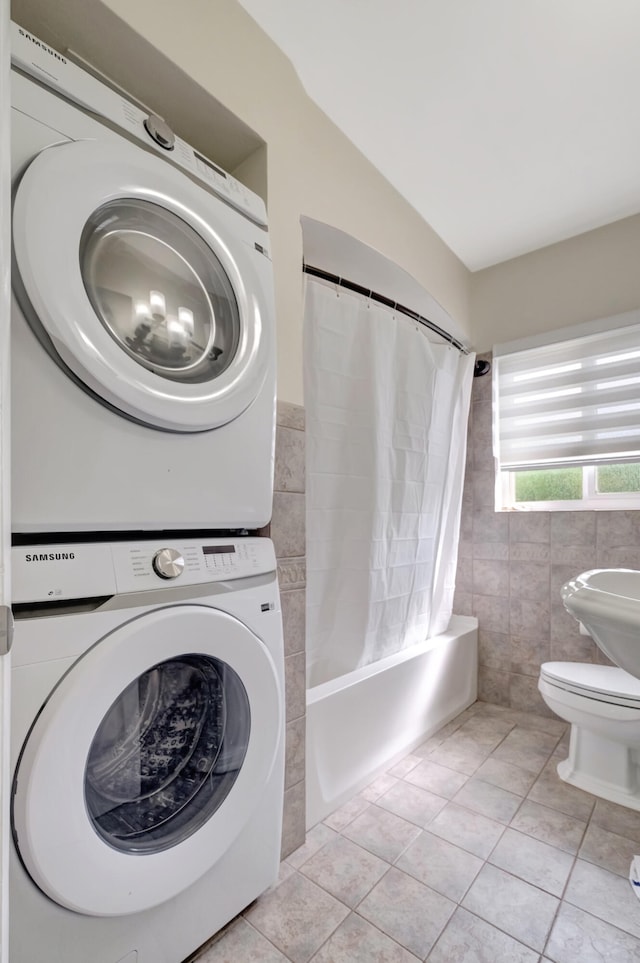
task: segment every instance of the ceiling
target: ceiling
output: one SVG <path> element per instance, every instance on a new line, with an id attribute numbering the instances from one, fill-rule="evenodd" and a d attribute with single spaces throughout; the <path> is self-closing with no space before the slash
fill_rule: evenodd
<path id="1" fill-rule="evenodd" d="M 634 0 L 358 0 L 240 0 L 241 4 L 291 60 L 309 96 L 416 209 L 466 265 L 474 271 L 640 212 L 640 2 Z"/>

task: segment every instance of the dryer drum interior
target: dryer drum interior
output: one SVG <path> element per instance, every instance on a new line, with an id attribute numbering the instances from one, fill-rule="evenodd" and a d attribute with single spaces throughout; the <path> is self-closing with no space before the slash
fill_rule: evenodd
<path id="1" fill-rule="evenodd" d="M 181 843 L 208 820 L 227 797 L 237 778 L 246 754 L 250 731 L 250 709 L 247 693 L 236 671 L 216 658 L 200 655 L 188 655 L 158 663 L 132 682 L 112 705 L 102 721 L 91 744 L 85 771 L 85 803 L 95 831 L 111 846 L 128 853 L 157 853 Z"/>
<path id="2" fill-rule="evenodd" d="M 133 359 L 161 377 L 176 381 L 199 383 L 212 381 L 226 370 L 236 354 L 240 338 L 241 320 L 235 292 L 219 259 L 198 233 L 180 217 L 157 204 L 133 198 L 121 198 L 101 206 L 87 221 L 80 240 L 80 267 L 86 292 L 98 317 L 115 342 Z"/>

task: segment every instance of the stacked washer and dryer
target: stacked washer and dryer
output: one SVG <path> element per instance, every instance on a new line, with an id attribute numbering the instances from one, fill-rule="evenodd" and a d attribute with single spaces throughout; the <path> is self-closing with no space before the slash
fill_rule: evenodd
<path id="1" fill-rule="evenodd" d="M 109 88 L 16 25 L 12 27 L 13 284 L 12 343 L 12 501 L 14 618 L 12 721 L 13 767 L 10 933 L 12 963 L 180 963 L 272 883 L 278 873 L 283 799 L 284 735 L 283 639 L 274 550 L 270 540 L 251 536 L 271 515 L 275 414 L 275 331 L 272 270 L 264 205 L 260 199 L 172 134 L 166 124 Z"/>

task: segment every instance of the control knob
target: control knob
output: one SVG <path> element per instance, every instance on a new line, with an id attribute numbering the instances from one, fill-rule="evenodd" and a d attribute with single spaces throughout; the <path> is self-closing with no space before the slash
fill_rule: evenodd
<path id="1" fill-rule="evenodd" d="M 159 146 L 168 151 L 173 150 L 175 145 L 175 135 L 164 119 L 154 114 L 150 114 L 144 121 L 144 126 L 151 139 L 155 141 Z"/>
<path id="2" fill-rule="evenodd" d="M 158 576 L 164 579 L 169 580 L 177 578 L 183 571 L 185 564 L 184 558 L 179 551 L 169 548 L 163 548 L 156 553 L 153 559 L 152 565 L 155 572 Z"/>

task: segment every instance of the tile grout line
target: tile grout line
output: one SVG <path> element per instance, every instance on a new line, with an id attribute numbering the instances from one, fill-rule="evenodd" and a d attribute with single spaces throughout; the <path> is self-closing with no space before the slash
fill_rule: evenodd
<path id="1" fill-rule="evenodd" d="M 543 958 L 556 919 L 562 905 L 564 893 L 569 883 L 570 876 L 574 865 L 578 858 L 578 853 L 587 831 L 590 820 L 585 822 L 585 827 L 582 834 L 580 843 L 573 859 L 572 867 L 567 877 L 563 890 L 563 895 L 560 897 L 555 897 L 555 894 L 550 893 L 542 887 L 529 882 L 526 880 L 520 880 L 533 886 L 542 893 L 556 898 L 558 902 L 556 908 L 553 918 L 550 924 L 549 929 L 541 950 L 531 946 L 518 939 L 511 934 L 504 930 L 494 922 L 489 923 L 489 921 L 485 920 L 462 905 L 463 901 L 473 885 L 484 867 L 488 865 L 493 866 L 494 864 L 490 863 L 490 859 L 493 854 L 500 843 L 507 829 L 511 827 L 513 821 L 525 802 L 529 799 L 529 794 L 537 782 L 556 750 L 560 742 L 564 737 L 566 733 L 562 733 L 556 740 L 554 746 L 550 750 L 544 763 L 531 786 L 525 796 L 521 797 L 521 801 L 513 814 L 509 823 L 504 824 L 502 831 L 486 858 L 483 861 L 483 865 L 476 875 L 467 886 L 461 898 L 457 903 L 457 906 L 472 914 L 476 918 L 494 927 L 498 930 L 524 947 L 531 950 L 539 955 L 539 959 Z M 517 727 L 517 722 L 504 736 L 482 763 L 476 768 L 475 772 L 468 776 L 467 782 L 471 779 L 476 777 L 476 773 L 481 767 L 493 754 L 506 739 Z M 463 802 L 456 803 L 470 812 L 474 813 L 476 811 L 465 807 Z M 443 929 L 432 949 L 433 950 L 437 944 L 444 929 Z M 514 875 L 514 878 L 521 879 L 521 877 L 509 873 L 508 875 Z M 565 852 L 558 847 L 554 847 L 560 852 Z M 455 796 L 454 798 L 448 801 L 455 801 Z M 520 795 L 514 792 L 513 795 Z M 487 815 L 485 814 L 479 813 L 479 815 Z M 550 809 L 552 807 L 544 807 Z M 537 837 L 529 837 L 535 839 Z M 432 954 L 430 950 L 429 956 Z M 424 828 L 428 831 L 427 827 Z M 501 787 L 495 787 L 500 789 Z M 524 835 L 530 835 L 526 833 Z M 501 867 L 495 867 L 499 869 Z"/>
<path id="2" fill-rule="evenodd" d="M 410 953 L 416 960 L 422 959 L 419 957 L 411 950 L 384 930 L 376 923 L 358 913 L 357 908 L 352 911 L 358 918 L 358 919 L 370 925 L 386 938 L 406 952 Z M 440 933 L 438 937 L 439 940 Z"/>
<path id="3" fill-rule="evenodd" d="M 255 926 L 253 925 L 251 921 L 247 919 L 243 915 L 244 922 L 251 927 L 252 930 L 268 942 L 270 946 L 274 947 L 277 952 L 281 953 L 284 958 L 289 962 L 287 963 L 293 963 L 290 957 L 279 947 L 265 934 Z"/>
<path id="4" fill-rule="evenodd" d="M 478 876 L 487 865 L 494 866 L 494 864 L 490 863 L 490 859 L 503 838 L 507 829 L 511 828 L 514 819 L 524 804 L 529 798 L 529 794 L 537 782 L 549 761 L 553 755 L 559 743 L 564 737 L 565 733 L 564 733 L 558 737 L 554 746 L 550 751 L 543 765 L 529 789 L 526 795 L 523 796 L 517 808 L 513 814 L 509 823 L 505 824 L 503 829 L 499 837 L 496 841 L 491 850 L 483 862 L 483 865 L 474 878 L 467 887 L 461 899 L 458 903 L 459 907 L 470 913 L 477 919 L 494 927 L 511 939 L 514 940 L 527 949 L 539 954 L 539 960 L 541 960 L 544 956 L 552 930 L 563 900 L 557 897 L 558 901 L 555 912 L 546 937 L 543 944 L 542 950 L 540 950 L 527 944 L 513 936 L 514 935 L 501 928 L 497 923 L 493 922 L 489 923 L 489 921 L 484 919 L 462 905 L 463 901 L 475 882 Z M 517 727 L 517 722 L 492 751 L 487 758 L 489 760 L 495 751 Z M 510 873 L 507 875 L 514 875 L 514 878 L 518 879 L 533 886 L 541 892 L 552 896 L 554 895 L 545 890 L 541 887 L 522 879 L 518 876 Z M 564 887 L 563 888 L 563 895 L 570 879 L 570 873 L 569 873 Z M 587 822 L 581 838 L 581 843 L 588 828 L 588 822 Z M 577 851 L 573 858 L 572 869 L 577 859 Z M 537 837 L 529 837 L 534 839 Z M 501 867 L 495 867 L 499 869 Z M 504 872 L 508 871 L 502 870 Z"/>
<path id="5" fill-rule="evenodd" d="M 545 955 L 555 925 L 559 914 L 565 902 L 565 896 L 567 891 L 574 871 L 579 858 L 579 854 L 588 831 L 595 809 L 595 802 L 594 802 L 588 819 L 585 823 L 585 827 L 575 853 L 571 867 L 569 872 L 559 900 L 558 906 L 555 913 L 545 942 L 543 951 L 541 955 Z"/>

